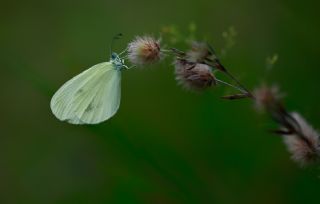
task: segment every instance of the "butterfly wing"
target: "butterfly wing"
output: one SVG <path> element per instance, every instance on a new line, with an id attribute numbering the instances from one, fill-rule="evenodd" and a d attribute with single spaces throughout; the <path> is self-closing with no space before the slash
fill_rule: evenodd
<path id="1" fill-rule="evenodd" d="M 50 106 L 53 113 L 59 120 L 66 121 L 72 124 L 96 124 L 104 121 L 112 117 L 117 111 L 120 105 L 121 89 L 121 72 L 113 67 L 115 66 L 110 62 L 105 62 L 96 65 L 86 70 L 65 83 L 52 97 Z"/>

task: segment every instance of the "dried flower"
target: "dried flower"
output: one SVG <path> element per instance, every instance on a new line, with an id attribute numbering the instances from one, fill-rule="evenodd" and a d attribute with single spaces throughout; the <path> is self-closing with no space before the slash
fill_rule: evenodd
<path id="1" fill-rule="evenodd" d="M 291 134 L 287 134 L 283 135 L 284 139 L 284 143 L 285 143 L 288 149 L 288 150 L 292 155 L 292 159 L 297 162 L 303 165 L 314 162 L 320 158 L 320 140 L 319 135 L 305 120 L 299 113 L 294 112 L 290 114 L 295 120 L 298 126 L 300 131 L 299 132 L 295 132 Z"/>
<path id="2" fill-rule="evenodd" d="M 269 109 L 277 105 L 282 97 L 282 94 L 279 93 L 279 88 L 276 86 L 271 86 L 271 87 L 264 85 L 262 85 L 262 86 L 255 89 L 254 92 L 255 101 L 255 105 L 258 110 L 264 110 Z"/>
<path id="3" fill-rule="evenodd" d="M 136 65 L 142 65 L 151 64 L 156 62 L 160 60 L 162 56 L 160 46 L 160 40 L 156 40 L 152 37 L 148 36 L 139 37 L 138 35 L 128 46 L 128 57 L 131 63 L 135 64 Z"/>
<path id="4" fill-rule="evenodd" d="M 208 65 L 199 63 L 195 63 L 182 59 L 176 59 L 175 63 L 174 61 L 175 66 L 175 70 L 176 78 L 177 82 L 186 88 L 196 90 L 202 90 L 216 84 L 216 81 L 211 69 Z"/>

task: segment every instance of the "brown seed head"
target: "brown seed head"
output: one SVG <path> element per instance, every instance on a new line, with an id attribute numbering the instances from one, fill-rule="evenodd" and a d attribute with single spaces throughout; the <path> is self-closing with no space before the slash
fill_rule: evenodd
<path id="1" fill-rule="evenodd" d="M 216 81 L 211 69 L 208 65 L 204 64 L 190 62 L 183 59 L 176 59 L 174 63 L 175 67 L 176 80 L 183 86 L 188 89 L 197 90 L 202 90 L 216 84 Z"/>
<path id="2" fill-rule="evenodd" d="M 142 65 L 151 64 L 159 61 L 160 60 L 162 56 L 160 46 L 160 40 L 156 40 L 152 37 L 148 36 L 139 37 L 138 35 L 128 46 L 128 57 L 131 63 L 132 63 L 136 65 Z"/>

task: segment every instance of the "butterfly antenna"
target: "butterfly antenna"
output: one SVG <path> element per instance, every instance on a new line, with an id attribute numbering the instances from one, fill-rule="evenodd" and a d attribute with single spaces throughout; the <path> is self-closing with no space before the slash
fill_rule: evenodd
<path id="1" fill-rule="evenodd" d="M 111 42 L 110 51 L 110 55 L 111 57 L 112 53 L 114 41 L 119 39 L 124 35 L 121 33 L 119 33 L 113 37 Z"/>

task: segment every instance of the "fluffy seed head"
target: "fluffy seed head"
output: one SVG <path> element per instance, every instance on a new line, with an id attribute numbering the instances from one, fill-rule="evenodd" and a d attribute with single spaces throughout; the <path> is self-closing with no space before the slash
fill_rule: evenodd
<path id="1" fill-rule="evenodd" d="M 208 58 L 212 60 L 215 59 L 215 55 L 208 49 L 208 45 L 206 43 L 200 42 L 192 42 L 191 47 L 191 48 L 186 54 L 186 59 L 191 62 L 196 62 L 200 63 L 205 61 L 206 58 Z"/>
<path id="2" fill-rule="evenodd" d="M 160 40 L 157 40 L 152 37 L 148 36 L 139 37 L 138 35 L 133 41 L 128 44 L 128 57 L 131 63 L 137 65 L 145 65 L 154 63 L 160 60 L 162 56 L 161 53 L 160 44 Z"/>
<path id="3" fill-rule="evenodd" d="M 183 59 L 176 59 L 174 63 L 175 67 L 176 80 L 183 86 L 188 89 L 195 90 L 202 90 L 216 84 L 216 81 L 211 69 L 208 65 L 204 64 L 190 62 Z"/>
<path id="4" fill-rule="evenodd" d="M 301 134 L 298 135 L 297 133 L 292 134 L 288 135 L 283 135 L 284 139 L 284 143 L 286 144 L 288 150 L 292 155 L 292 159 L 302 165 L 305 165 L 313 162 L 319 160 L 320 156 L 320 140 L 319 135 L 305 120 L 299 113 L 293 112 L 295 113 L 291 113 L 291 116 L 295 119 L 301 130 Z"/>
<path id="5" fill-rule="evenodd" d="M 261 85 L 263 86 L 257 88 L 254 90 L 255 102 L 256 108 L 259 110 L 264 110 L 274 106 L 275 105 L 279 102 L 282 97 L 282 94 L 279 93 L 279 90 L 277 86 L 272 86 L 270 87 L 265 85 Z"/>

